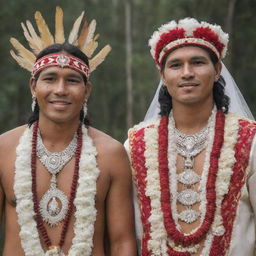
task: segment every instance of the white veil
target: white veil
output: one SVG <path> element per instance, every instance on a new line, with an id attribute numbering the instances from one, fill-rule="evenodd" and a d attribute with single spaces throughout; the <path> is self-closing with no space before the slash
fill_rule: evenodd
<path id="1" fill-rule="evenodd" d="M 222 64 L 222 68 L 221 75 L 224 79 L 226 83 L 225 90 L 225 94 L 230 97 L 230 101 L 229 112 L 235 113 L 240 116 L 246 118 L 253 120 L 254 120 L 254 118 L 246 102 L 239 89 L 230 73 L 227 69 L 223 63 Z M 157 89 L 153 99 L 148 109 L 144 119 L 145 120 L 153 119 L 158 117 L 160 110 L 160 106 L 158 101 L 158 97 L 159 93 L 162 83 L 162 81 L 160 81 Z"/>

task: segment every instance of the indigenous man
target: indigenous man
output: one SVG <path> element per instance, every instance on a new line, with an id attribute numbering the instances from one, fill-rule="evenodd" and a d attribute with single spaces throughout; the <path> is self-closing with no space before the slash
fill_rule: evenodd
<path id="1" fill-rule="evenodd" d="M 254 172 L 255 164 L 252 157 L 255 153 L 254 135 L 256 131 L 256 124 L 248 119 L 243 119 L 235 114 L 229 113 L 229 98 L 225 95 L 224 86 L 224 79 L 220 76 L 222 67 L 220 60 L 224 57 L 227 49 L 228 37 L 219 26 L 197 21 L 189 17 L 178 22 L 172 21 L 162 26 L 153 35 L 149 42 L 152 55 L 159 69 L 163 83 L 159 93 L 160 117 L 148 120 L 136 126 L 129 131 L 129 151 L 134 172 L 134 179 L 137 190 L 137 196 L 140 212 L 140 219 L 136 219 L 138 230 L 138 237 L 141 241 L 141 256 L 157 255 L 186 256 L 193 255 L 202 256 L 211 255 L 250 256 L 254 255 L 255 239 L 255 229 L 254 214 L 256 207 L 255 187 L 256 177 Z"/>
<path id="2" fill-rule="evenodd" d="M 133 211 L 131 195 L 131 181 L 128 158 L 122 145 L 110 137 L 90 126 L 86 114 L 86 102 L 90 93 L 91 85 L 88 81 L 89 75 L 104 59 L 110 49 L 109 45 L 93 59 L 87 61 L 97 44 L 93 35 L 95 28 L 95 21 L 87 28 L 81 32 L 81 36 L 77 39 L 77 31 L 82 19 L 81 15 L 76 22 L 69 38 L 69 44 L 64 43 L 63 31 L 58 30 L 54 41 L 40 13 L 36 12 L 36 18 L 41 37 L 37 36 L 30 22 L 27 22 L 28 29 L 22 24 L 26 37 L 35 53 L 39 53 L 36 59 L 32 52 L 28 51 L 16 39 L 11 39 L 13 46 L 19 51 L 19 55 L 11 53 L 18 63 L 32 72 L 30 83 L 31 92 L 33 97 L 33 114 L 28 124 L 7 132 L 0 137 L 0 159 L 1 163 L 0 174 L 1 181 L 0 194 L 1 215 L 5 208 L 5 242 L 3 256 L 73 255 L 100 256 L 106 255 L 117 256 L 136 256 L 135 238 L 133 224 Z M 56 27 L 62 27 L 62 10 L 57 6 L 56 15 Z M 78 47 L 73 46 L 73 42 L 78 42 Z"/>

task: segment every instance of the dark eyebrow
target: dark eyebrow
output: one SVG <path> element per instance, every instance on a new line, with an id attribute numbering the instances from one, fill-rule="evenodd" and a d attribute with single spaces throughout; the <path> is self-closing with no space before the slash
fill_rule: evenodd
<path id="1" fill-rule="evenodd" d="M 66 76 L 69 78 L 75 78 L 83 80 L 83 76 L 79 74 L 75 73 L 71 73 Z M 43 77 L 48 76 L 56 76 L 59 74 L 56 72 L 50 72 L 52 71 L 48 72 L 46 71 L 44 74 L 42 70 L 41 76 Z"/>
<path id="2" fill-rule="evenodd" d="M 70 74 L 66 76 L 69 78 L 75 78 L 83 80 L 83 76 L 79 74 Z"/>
<path id="3" fill-rule="evenodd" d="M 179 62 L 182 60 L 178 58 L 174 58 L 176 59 L 172 59 L 168 60 L 166 64 L 168 65 L 174 63 Z"/>
<path id="4" fill-rule="evenodd" d="M 56 77 L 57 73 L 55 72 L 43 72 L 42 70 L 41 75 L 42 76 L 54 76 L 55 75 Z"/>
<path id="5" fill-rule="evenodd" d="M 205 56 L 199 55 L 198 56 L 194 56 L 189 60 L 193 61 L 198 60 L 203 60 L 207 61 L 208 60 Z M 182 60 L 179 58 L 176 58 L 168 60 L 169 61 L 165 64 L 169 65 L 173 63 L 181 62 Z"/>
<path id="6" fill-rule="evenodd" d="M 195 56 L 191 58 L 192 62 L 194 60 L 203 60 L 207 61 L 208 59 L 204 56 L 198 55 L 200 56 Z"/>

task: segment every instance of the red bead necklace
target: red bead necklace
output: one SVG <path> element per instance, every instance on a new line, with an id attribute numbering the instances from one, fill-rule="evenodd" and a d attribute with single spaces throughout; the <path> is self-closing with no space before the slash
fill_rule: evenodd
<path id="1" fill-rule="evenodd" d="M 215 183 L 217 175 L 218 167 L 218 160 L 220 156 L 220 151 L 222 146 L 224 133 L 224 122 L 225 118 L 223 113 L 219 110 L 216 115 L 215 135 L 214 140 L 213 146 L 210 159 L 210 164 L 209 175 L 207 183 L 207 192 L 206 196 L 207 200 L 206 211 L 206 215 L 201 225 L 196 232 L 190 235 L 185 235 L 180 231 L 176 227 L 172 214 L 169 184 L 169 177 L 168 158 L 167 154 L 168 142 L 168 117 L 162 118 L 159 127 L 159 169 L 161 189 L 161 204 L 164 220 L 165 227 L 168 234 L 175 243 L 187 246 L 198 243 L 204 239 L 210 228 L 212 223 L 213 223 L 216 206 L 216 192 Z"/>
<path id="2" fill-rule="evenodd" d="M 32 142 L 31 165 L 32 185 L 33 202 L 34 204 L 35 220 L 37 224 L 37 227 L 42 236 L 44 242 L 49 249 L 52 245 L 51 241 L 49 237 L 46 229 L 44 225 L 42 217 L 39 210 L 39 206 L 36 188 L 37 188 L 36 177 L 36 157 L 37 139 L 38 125 L 38 121 L 34 122 Z M 79 163 L 81 154 L 82 144 L 82 130 L 80 125 L 77 132 L 78 137 L 77 140 L 77 146 L 75 154 L 75 162 L 74 173 L 72 181 L 68 206 L 68 210 L 63 225 L 58 246 L 61 248 L 63 246 L 65 239 L 69 222 L 74 208 L 74 201 L 76 193 L 79 175 Z"/>

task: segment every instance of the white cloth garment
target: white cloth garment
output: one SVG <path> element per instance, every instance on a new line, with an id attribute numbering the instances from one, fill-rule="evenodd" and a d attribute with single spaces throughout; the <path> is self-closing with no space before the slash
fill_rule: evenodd
<path id="1" fill-rule="evenodd" d="M 236 217 L 234 222 L 230 247 L 227 256 L 252 256 L 256 255 L 255 249 L 256 235 L 256 230 L 255 226 L 256 220 L 255 216 L 256 212 L 256 195 L 255 191 L 256 185 L 256 138 L 254 138 L 251 149 L 248 174 L 246 182 L 242 190 L 242 194 L 238 204 Z M 230 98 L 230 105 L 229 112 L 235 113 L 244 118 L 255 120 L 248 106 L 235 82 L 223 63 L 222 64 L 222 70 L 221 74 L 226 82 L 225 92 Z M 136 234 L 139 248 L 141 247 L 142 227 L 139 204 L 138 203 L 136 187 L 134 185 L 134 202 L 135 214 Z M 160 81 L 159 85 L 149 108 L 146 114 L 144 121 L 158 118 L 160 109 L 158 101 L 158 96 L 162 82 Z M 129 142 L 127 139 L 125 146 L 129 155 Z M 206 255 L 199 255 L 202 256 L 208 256 Z"/>
<path id="2" fill-rule="evenodd" d="M 256 192 L 255 194 L 256 182 L 256 138 L 254 138 L 251 149 L 248 169 L 246 183 L 243 187 L 240 200 L 239 201 L 237 209 L 236 217 L 234 222 L 231 240 L 229 251 L 225 256 L 255 256 L 256 254 L 255 248 L 256 236 L 256 225 L 255 227 L 256 220 L 255 216 L 256 212 Z M 142 228 L 141 217 L 140 213 L 136 187 L 134 185 L 134 196 L 135 219 L 136 229 L 136 234 L 139 250 L 141 246 Z M 129 142 L 128 139 L 125 143 L 126 150 L 128 151 L 129 157 L 130 155 Z M 199 256 L 207 256 L 209 255 L 202 254 Z"/>

